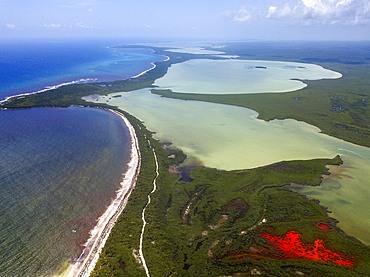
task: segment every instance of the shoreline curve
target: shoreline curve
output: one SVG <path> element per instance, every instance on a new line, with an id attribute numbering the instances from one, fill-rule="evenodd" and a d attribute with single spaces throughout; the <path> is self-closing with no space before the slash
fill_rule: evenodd
<path id="1" fill-rule="evenodd" d="M 121 182 L 121 186 L 117 191 L 116 198 L 111 203 L 101 217 L 97 220 L 97 224 L 90 232 L 90 237 L 84 245 L 84 249 L 80 255 L 69 268 L 66 276 L 74 277 L 90 276 L 96 264 L 102 250 L 116 221 L 125 207 L 132 192 L 135 187 L 140 170 L 141 159 L 138 141 L 134 128 L 127 118 L 122 113 L 109 109 L 109 111 L 114 113 L 120 117 L 128 127 L 131 139 L 130 159 L 126 167 L 127 169 L 123 174 L 123 178 Z"/>
<path id="2" fill-rule="evenodd" d="M 64 86 L 67 86 L 77 84 L 84 84 L 93 83 L 97 81 L 99 79 L 95 78 L 79 78 L 79 79 L 61 83 L 59 84 L 51 85 L 47 85 L 43 88 L 36 91 L 19 93 L 20 94 L 9 95 L 2 99 L 0 95 L 0 106 L 1 106 L 10 100 L 17 98 L 21 98 L 32 95 L 46 92 L 54 90 Z M 151 62 L 151 67 L 133 76 L 121 79 L 115 80 L 118 81 L 123 81 L 137 78 L 153 70 L 157 67 L 156 63 L 162 62 L 166 62 L 170 60 L 170 57 L 162 54 L 158 54 L 164 57 L 165 58 L 161 61 L 157 62 Z M 108 81 L 104 81 L 100 83 L 111 83 Z M 153 50 L 154 53 L 158 53 L 157 52 Z"/>

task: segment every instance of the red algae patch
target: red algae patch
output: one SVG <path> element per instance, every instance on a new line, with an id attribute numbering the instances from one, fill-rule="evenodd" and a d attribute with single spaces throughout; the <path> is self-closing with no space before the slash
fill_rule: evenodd
<path id="1" fill-rule="evenodd" d="M 333 251 L 328 249 L 324 246 L 323 241 L 319 239 L 315 240 L 314 244 L 306 244 L 302 243 L 301 239 L 301 235 L 298 231 L 290 230 L 284 237 L 276 236 L 268 233 L 262 234 L 262 237 L 268 241 L 276 248 L 283 252 L 287 258 L 298 259 L 303 259 L 326 262 L 331 262 L 335 263 L 339 265 L 352 267 L 355 265 L 353 261 L 346 259 L 341 255 Z"/>
<path id="2" fill-rule="evenodd" d="M 320 222 L 316 224 L 316 227 L 321 230 L 326 231 L 330 231 L 332 228 L 326 223 Z"/>

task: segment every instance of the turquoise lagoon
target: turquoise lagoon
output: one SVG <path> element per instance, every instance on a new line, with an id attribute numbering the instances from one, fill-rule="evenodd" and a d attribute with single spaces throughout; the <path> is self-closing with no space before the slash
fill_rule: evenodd
<path id="1" fill-rule="evenodd" d="M 156 138 L 163 141 L 169 141 L 184 151 L 189 157 L 187 162 L 198 162 L 206 166 L 227 170 L 253 168 L 284 160 L 302 160 L 318 158 L 331 158 L 340 153 L 345 163 L 340 168 L 345 173 L 335 174 L 323 182 L 321 187 L 308 189 L 307 193 L 319 200 L 333 212 L 332 216 L 339 220 L 339 225 L 345 232 L 358 238 L 366 244 L 370 244 L 370 224 L 368 220 L 370 189 L 366 181 L 370 179 L 370 149 L 347 142 L 321 133 L 319 129 L 306 123 L 290 119 L 266 122 L 257 118 L 257 112 L 245 108 L 201 102 L 170 99 L 151 94 L 149 89 L 113 94 L 106 96 L 84 98 L 89 101 L 102 102 L 119 107 L 143 121 L 146 126 L 155 133 Z M 221 93 L 220 87 L 226 91 L 233 86 L 233 75 L 242 76 L 251 70 L 266 70 L 255 66 L 277 67 L 273 71 L 285 68 L 286 76 L 280 73 L 273 78 L 281 78 L 286 90 L 298 90 L 296 82 L 291 83 L 292 73 L 300 73 L 300 79 L 312 79 L 329 78 L 340 78 L 340 74 L 315 65 L 264 61 L 255 61 L 225 60 L 231 67 L 231 74 L 222 79 L 217 67 L 208 68 L 214 63 L 209 60 L 192 60 L 178 65 L 172 65 L 167 75 L 155 82 L 160 88 L 168 88 L 183 92 Z M 265 78 L 257 78 L 253 86 L 259 88 L 259 93 L 271 91 L 272 80 L 264 82 Z M 237 82 L 237 89 L 243 88 L 243 84 Z M 202 75 L 195 81 L 191 80 L 196 75 Z M 215 62 L 225 65 L 222 60 Z M 309 73 L 305 76 L 302 72 Z M 201 69 L 195 65 L 200 65 Z"/>

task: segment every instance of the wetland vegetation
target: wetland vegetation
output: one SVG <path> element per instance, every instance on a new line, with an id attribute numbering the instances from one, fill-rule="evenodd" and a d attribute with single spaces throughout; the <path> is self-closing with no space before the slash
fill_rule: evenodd
<path id="1" fill-rule="evenodd" d="M 323 175 L 328 174 L 326 165 L 339 165 L 343 162 L 339 156 L 310 160 L 284 161 L 252 169 L 227 171 L 204 167 L 191 169 L 191 182 L 180 181 L 180 176 L 170 171 L 174 166 L 180 167 L 186 156 L 183 152 L 163 144 L 152 138 L 152 133 L 136 118 L 126 113 L 127 117 L 135 128 L 139 142 L 141 154 L 141 171 L 135 188 L 127 205 L 112 231 L 92 276 L 146 276 L 137 258 L 141 227 L 141 212 L 146 203 L 155 175 L 155 162 L 146 139 L 149 138 L 158 155 L 159 169 L 158 188 L 147 211 L 147 226 L 144 247 L 148 267 L 152 276 L 214 276 L 231 275 L 239 273 L 254 274 L 260 273 L 269 276 L 365 276 L 370 270 L 370 248 L 344 233 L 325 207 L 290 189 L 291 183 L 303 186 L 319 186 Z M 255 44 L 244 47 L 237 43 L 222 49 L 229 55 L 238 55 L 242 58 L 300 61 L 314 62 L 341 73 L 345 76 L 338 80 L 305 81 L 309 87 L 299 91 L 279 94 L 237 95 L 210 95 L 180 94 L 165 90 L 156 90 L 152 92 L 167 97 L 205 101 L 247 107 L 257 111 L 260 118 L 266 120 L 292 118 L 310 123 L 328 134 L 352 142 L 369 147 L 368 104 L 370 81 L 366 74 L 370 67 L 368 47 L 361 47 L 362 51 L 354 58 L 350 58 L 351 48 L 344 57 L 332 51 L 329 60 L 324 54 L 331 50 L 325 45 L 310 51 L 309 45 L 302 48 L 297 47 L 290 51 L 287 45 L 278 45 L 266 52 Z M 37 106 L 61 106 L 80 105 L 112 108 L 106 104 L 87 103 L 80 98 L 93 94 L 105 94 L 152 87 L 155 80 L 164 75 L 171 64 L 200 56 L 180 53 L 165 53 L 172 59 L 158 64 L 156 68 L 137 78 L 104 84 L 84 84 L 67 86 L 51 91 L 15 99 L 3 104 L 3 108 L 23 108 Z M 320 239 L 325 247 L 351 262 L 354 266 L 344 266 L 332 261 L 310 260 L 295 257 L 282 251 L 266 239 L 266 234 L 283 237 L 293 230 L 300 234 L 303 245 L 308 246 Z"/>

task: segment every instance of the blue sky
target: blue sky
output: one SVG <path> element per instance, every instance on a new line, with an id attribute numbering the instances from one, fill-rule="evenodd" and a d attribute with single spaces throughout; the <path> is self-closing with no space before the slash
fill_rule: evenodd
<path id="1" fill-rule="evenodd" d="M 237 0 L 105 0 L 0 0 L 0 38 L 4 39 L 23 38 L 76 38 L 111 37 L 155 40 L 160 38 L 171 39 L 218 40 L 248 40 L 252 39 L 273 40 L 291 40 L 295 39 L 322 40 L 370 40 L 370 0 Z"/>

